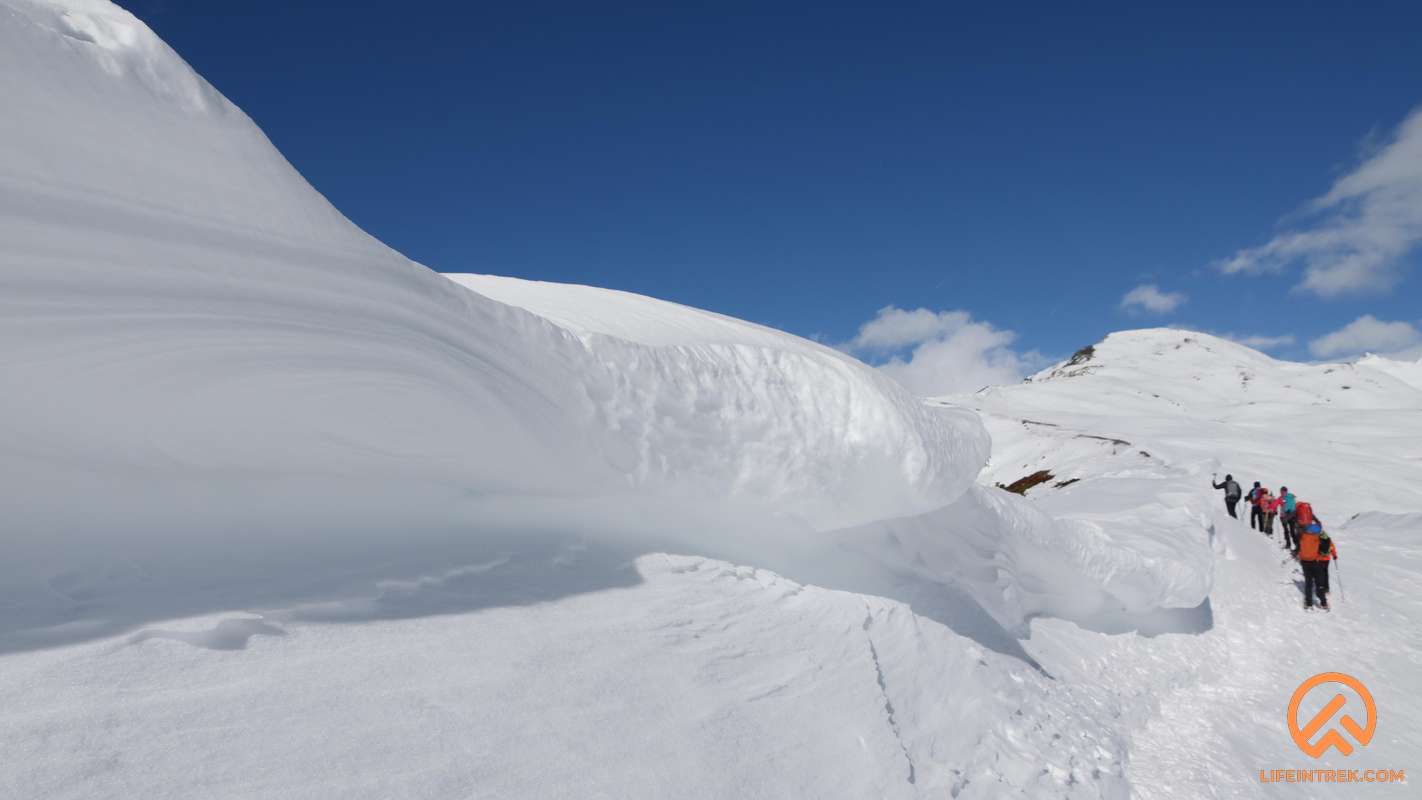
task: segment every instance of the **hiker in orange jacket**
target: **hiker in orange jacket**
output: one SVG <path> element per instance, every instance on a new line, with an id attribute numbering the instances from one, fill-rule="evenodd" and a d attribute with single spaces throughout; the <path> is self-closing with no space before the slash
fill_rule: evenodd
<path id="1" fill-rule="evenodd" d="M 1328 610 L 1329 577 L 1328 568 L 1330 561 L 1339 559 L 1338 548 L 1324 529 L 1320 520 L 1315 516 L 1312 523 L 1299 531 L 1299 545 L 1298 556 L 1304 577 L 1304 607 L 1308 609 L 1313 607 L 1313 594 L 1317 595 L 1320 609 Z"/>

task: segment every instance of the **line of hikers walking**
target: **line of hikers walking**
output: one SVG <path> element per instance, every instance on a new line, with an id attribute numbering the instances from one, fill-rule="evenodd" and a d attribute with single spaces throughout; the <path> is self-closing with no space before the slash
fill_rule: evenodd
<path id="1" fill-rule="evenodd" d="M 1275 496 L 1257 480 L 1247 494 L 1242 493 L 1238 482 L 1228 473 L 1223 482 L 1212 481 L 1213 488 L 1224 491 L 1225 506 L 1230 516 L 1237 519 L 1237 505 L 1241 499 L 1248 499 L 1250 506 L 1250 527 L 1272 537 L 1276 518 L 1281 521 L 1284 538 L 1283 545 L 1300 564 L 1304 579 L 1304 608 L 1313 609 L 1315 593 L 1321 610 L 1328 610 L 1329 579 L 1328 568 L 1330 562 L 1339 558 L 1338 549 L 1309 503 L 1300 501 L 1284 486 Z"/>

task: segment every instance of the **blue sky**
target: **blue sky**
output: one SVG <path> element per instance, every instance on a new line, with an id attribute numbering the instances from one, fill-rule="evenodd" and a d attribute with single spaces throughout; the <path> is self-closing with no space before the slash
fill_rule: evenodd
<path id="1" fill-rule="evenodd" d="M 249 2 L 212 7 L 173 0 L 132 0 L 127 5 L 254 119 L 302 173 L 359 225 L 418 261 L 443 271 L 478 271 L 616 287 L 705 307 L 835 343 L 852 342 L 882 308 L 926 309 L 929 317 L 882 317 L 860 352 L 879 360 L 970 331 L 1003 370 L 1030 367 L 1030 351 L 1058 357 L 1119 328 L 1171 323 L 1242 336 L 1295 337 L 1272 351 L 1291 358 L 1337 355 L 1357 344 L 1402 351 L 1422 340 L 1422 279 L 1417 268 L 1422 210 L 1422 123 L 1398 131 L 1422 100 L 1422 4 L 1299 4 L 1294 8 L 1068 9 L 1066 4 L 708 5 L 702 8 L 476 3 Z M 1143 295 L 1158 310 L 1121 308 L 1122 297 L 1141 284 L 1159 289 Z M 1322 347 L 1309 343 L 1367 316 L 1374 320 Z"/>

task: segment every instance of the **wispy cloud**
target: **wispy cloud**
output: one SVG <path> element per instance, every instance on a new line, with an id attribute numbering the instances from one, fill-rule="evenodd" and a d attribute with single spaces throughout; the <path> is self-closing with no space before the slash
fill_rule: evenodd
<path id="1" fill-rule="evenodd" d="M 1381 321 L 1371 315 L 1363 315 L 1342 328 L 1311 341 L 1308 348 L 1314 356 L 1321 358 L 1358 355 L 1369 352 L 1385 355 L 1403 354 L 1422 343 L 1422 333 L 1411 323 L 1404 321 Z"/>
<path id="2" fill-rule="evenodd" d="M 862 325 L 854 338 L 840 349 L 881 360 L 877 367 L 919 396 L 935 396 L 976 390 L 985 386 L 1019 382 L 1029 371 L 1045 366 L 1048 360 L 1034 351 L 1020 353 L 1010 347 L 1017 337 L 1015 333 L 972 318 L 968 312 L 959 310 L 935 311 L 924 308 L 909 310 L 889 306 L 879 310 L 875 317 Z"/>
<path id="3" fill-rule="evenodd" d="M 1134 288 L 1125 294 L 1120 302 L 1120 307 L 1128 311 L 1135 312 L 1168 313 L 1174 311 L 1186 302 L 1188 298 L 1183 292 L 1163 292 L 1156 284 L 1143 284 Z"/>
<path id="4" fill-rule="evenodd" d="M 1229 333 L 1217 334 L 1225 339 L 1259 350 L 1269 350 L 1295 344 L 1297 340 L 1293 334 L 1287 334 L 1274 336 L 1257 334 L 1251 335 L 1240 335 Z"/>
<path id="5" fill-rule="evenodd" d="M 1422 108 L 1418 108 L 1402 122 L 1389 140 L 1333 185 L 1329 192 L 1308 204 L 1307 223 L 1282 232 L 1264 245 L 1243 250 L 1218 265 L 1225 274 L 1278 273 L 1297 263 L 1305 266 L 1302 288 L 1324 297 L 1390 288 L 1400 280 L 1405 257 L 1422 243 Z"/>

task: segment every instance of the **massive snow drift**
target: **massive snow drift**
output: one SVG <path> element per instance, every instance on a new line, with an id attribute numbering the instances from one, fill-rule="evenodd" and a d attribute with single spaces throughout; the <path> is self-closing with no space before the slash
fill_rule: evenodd
<path id="1" fill-rule="evenodd" d="M 6 392 L 0 395 L 0 467 L 10 528 L 4 585 L 68 571 L 77 550 L 100 565 L 137 555 L 172 579 L 257 560 L 280 547 L 280 558 L 257 571 L 346 557 L 353 546 L 410 550 L 409 536 L 484 528 L 471 522 L 496 517 L 503 528 L 520 527 L 519 504 L 548 511 L 591 500 L 623 506 L 652 501 L 714 516 L 733 512 L 822 530 L 941 507 L 966 491 L 987 451 L 987 438 L 972 414 L 928 409 L 877 372 L 836 352 L 780 333 L 702 315 L 689 321 L 681 343 L 578 335 L 525 311 L 469 292 L 394 253 L 347 222 L 299 177 L 254 126 L 134 18 L 105 2 L 6 2 L 0 7 L 0 91 L 7 111 L 0 132 L 0 294 Z M 6 630 L 68 620 L 41 610 L 7 620 Z M 712 331 L 741 331 L 712 342 Z"/>
<path id="2" fill-rule="evenodd" d="M 1112 337 L 1079 375 L 927 405 L 844 354 L 760 326 L 625 293 L 468 275 L 449 282 L 351 226 L 284 161 L 256 127 L 135 18 L 104 0 L 0 0 L 0 477 L 5 527 L 0 537 L 0 739 L 8 743 L 0 784 L 17 797 L 759 796 L 1125 797 L 1129 778 L 1162 796 L 1201 797 L 1211 783 L 1173 760 L 1158 694 L 1215 686 L 1207 665 L 1248 671 L 1238 729 L 1270 742 L 1264 719 L 1286 639 L 1252 635 L 1294 608 L 1249 614 L 1279 564 L 1217 514 L 1204 478 L 1216 461 L 1243 476 L 1313 452 L 1274 448 L 1301 416 L 1347 458 L 1348 483 L 1323 466 L 1289 471 L 1327 514 L 1360 511 L 1358 539 L 1415 529 L 1417 463 L 1413 367 L 1342 366 L 1349 388 L 1316 388 L 1332 376 L 1169 331 Z M 1364 641 L 1416 607 L 1405 590 L 1417 574 L 1401 550 L 1390 552 L 1377 614 L 1357 618 Z M 1181 756 L 1226 761 L 1235 795 L 1248 790 L 1246 768 L 1280 751 L 1242 748 L 1222 733 Z M 989 456 L 988 428 L 996 438 L 986 478 L 1010 480 L 1044 466 L 1080 481 L 1018 498 L 973 480 Z M 1386 654 L 1390 686 L 1419 648 L 1403 639 Z M 1205 720 L 1220 709 L 1180 703 Z"/>

